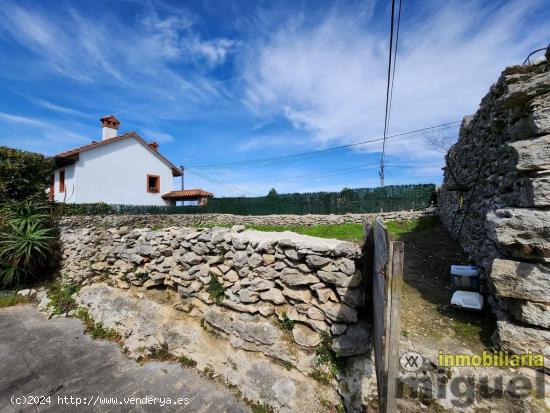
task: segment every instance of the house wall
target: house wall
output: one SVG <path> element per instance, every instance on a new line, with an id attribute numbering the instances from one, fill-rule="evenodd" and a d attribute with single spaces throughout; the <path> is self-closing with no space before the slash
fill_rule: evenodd
<path id="1" fill-rule="evenodd" d="M 75 173 L 75 165 L 73 164 L 59 169 L 55 171 L 55 185 L 54 187 L 55 201 L 60 202 L 64 202 L 71 203 L 75 202 L 75 179 L 74 181 Z M 64 169 L 65 171 L 65 192 L 60 192 L 60 171 Z"/>
<path id="2" fill-rule="evenodd" d="M 77 164 L 66 169 L 67 202 L 80 203 L 105 202 L 111 204 L 150 205 L 167 205 L 160 195 L 173 190 L 173 178 L 171 168 L 158 158 L 142 145 L 133 139 L 127 139 L 81 153 Z M 156 193 L 147 193 L 147 175 L 158 175 L 160 179 L 160 191 Z M 56 171 L 56 186 L 55 199 L 62 202 L 65 194 L 59 193 L 59 171 Z"/>

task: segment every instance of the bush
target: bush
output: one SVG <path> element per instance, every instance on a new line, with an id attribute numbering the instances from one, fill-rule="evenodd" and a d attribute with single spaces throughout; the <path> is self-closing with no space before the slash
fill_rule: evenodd
<path id="1" fill-rule="evenodd" d="M 7 287 L 12 286 L 32 280 L 48 276 L 55 266 L 57 232 L 47 204 L 36 201 L 9 201 L 4 204 L 0 212 L 0 285 Z"/>
<path id="2" fill-rule="evenodd" d="M 113 208 L 108 204 L 101 202 L 96 203 L 76 204 L 58 204 L 57 209 L 59 211 L 59 215 L 67 216 L 70 215 L 106 215 L 114 213 Z"/>
<path id="3" fill-rule="evenodd" d="M 28 152 L 6 147 L 0 146 L 0 204 L 12 200 L 16 200 L 20 201 L 28 199 L 32 199 L 45 201 L 47 197 L 47 190 L 50 185 L 50 179 L 54 172 L 54 160 L 37 153 Z"/>

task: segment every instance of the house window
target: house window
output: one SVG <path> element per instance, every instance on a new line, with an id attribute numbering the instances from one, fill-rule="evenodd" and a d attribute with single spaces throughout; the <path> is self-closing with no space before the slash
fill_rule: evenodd
<path id="1" fill-rule="evenodd" d="M 160 190 L 160 177 L 157 175 L 147 175 L 147 192 L 152 193 L 158 193 Z"/>
<path id="2" fill-rule="evenodd" d="M 59 192 L 61 193 L 65 192 L 65 170 L 63 169 L 59 171 Z"/>

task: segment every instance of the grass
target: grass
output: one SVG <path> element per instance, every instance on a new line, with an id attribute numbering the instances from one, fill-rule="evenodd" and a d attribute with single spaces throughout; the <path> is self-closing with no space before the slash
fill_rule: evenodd
<path id="1" fill-rule="evenodd" d="M 356 242 L 362 242 L 363 234 L 363 228 L 362 224 L 357 224 L 347 223 L 345 224 L 307 226 L 280 226 L 258 225 L 247 225 L 246 228 L 261 231 L 279 232 L 290 231 L 301 234 L 324 238 L 330 238 Z"/>
<path id="2" fill-rule="evenodd" d="M 75 284 L 69 284 L 63 285 L 57 281 L 51 284 L 48 291 L 48 297 L 50 301 L 48 307 L 53 308 L 54 314 L 61 314 L 66 313 L 77 308 L 77 305 L 75 301 L 72 297 L 79 290 L 79 286 Z"/>
<path id="3" fill-rule="evenodd" d="M 5 292 L 1 291 L 0 294 L 0 308 L 10 307 L 15 305 L 28 303 L 29 301 L 27 298 L 20 295 L 19 294 L 18 296 L 16 291 L 7 291 Z"/>
<path id="4" fill-rule="evenodd" d="M 441 224 L 437 217 L 426 217 L 418 219 L 414 220 L 390 221 L 384 222 L 389 232 L 394 234 L 398 236 L 403 234 L 410 233 L 420 233 L 432 230 Z"/>
<path id="5" fill-rule="evenodd" d="M 85 329 L 85 333 L 89 334 L 93 339 L 103 339 L 115 342 L 119 344 L 123 344 L 123 339 L 121 335 L 115 330 L 110 328 L 106 328 L 102 323 L 96 323 L 90 316 L 86 309 L 81 308 L 76 311 L 76 317 L 81 319 L 83 321 Z"/>

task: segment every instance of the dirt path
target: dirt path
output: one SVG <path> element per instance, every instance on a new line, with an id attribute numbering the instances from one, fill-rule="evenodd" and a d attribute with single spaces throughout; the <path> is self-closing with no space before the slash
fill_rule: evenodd
<path id="1" fill-rule="evenodd" d="M 490 346 L 489 338 L 494 328 L 494 322 L 491 315 L 487 313 L 470 312 L 451 308 L 449 305 L 451 296 L 450 277 L 450 264 L 468 264 L 468 257 L 454 240 L 448 236 L 441 226 L 436 223 L 430 229 L 403 233 L 398 237 L 405 243 L 404 286 L 402 305 L 402 334 L 410 340 L 434 348 L 440 348 L 449 351 L 457 351 L 465 348 L 477 353 Z"/>
<path id="2" fill-rule="evenodd" d="M 190 369 L 182 368 L 179 364 L 163 362 L 146 362 L 143 366 L 123 355 L 118 345 L 109 341 L 95 340 L 84 334 L 81 321 L 77 319 L 58 318 L 49 320 L 32 305 L 20 305 L 0 310 L 0 413 L 30 411 L 73 412 L 77 411 L 112 412 L 249 412 L 249 408 L 237 399 L 223 386 L 207 380 Z M 161 407 L 161 400 L 147 405 L 130 402 L 129 397 L 142 398 L 153 395 L 159 398 L 169 398 L 176 403 L 178 399 L 188 399 L 188 403 Z M 46 398 L 42 398 L 43 405 L 14 405 L 10 399 L 27 395 L 51 396 L 48 403 Z M 64 396 L 80 398 L 81 405 L 61 405 L 58 400 Z M 103 404 L 101 398 L 110 398 L 110 404 Z"/>

